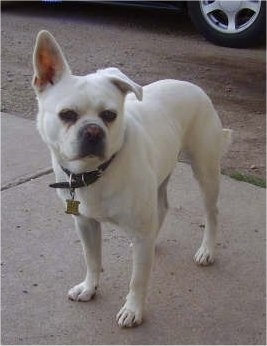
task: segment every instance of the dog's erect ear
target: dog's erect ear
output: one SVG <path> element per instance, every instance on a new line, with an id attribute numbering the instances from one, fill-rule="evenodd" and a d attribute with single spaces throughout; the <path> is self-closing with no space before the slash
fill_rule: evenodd
<path id="1" fill-rule="evenodd" d="M 117 87 L 124 93 L 133 92 L 136 96 L 139 101 L 141 101 L 143 96 L 143 92 L 142 87 L 133 81 L 124 74 L 117 68 L 110 67 L 112 68 L 107 68 L 102 70 L 98 70 L 97 72 L 103 74 L 109 78 L 115 85 Z"/>
<path id="2" fill-rule="evenodd" d="M 41 92 L 49 85 L 53 85 L 57 83 L 66 73 L 71 73 L 68 65 L 59 45 L 58 44 L 55 39 L 48 31 L 43 30 L 38 33 L 35 46 L 33 55 L 33 59 L 34 75 L 32 84 L 37 91 Z"/>

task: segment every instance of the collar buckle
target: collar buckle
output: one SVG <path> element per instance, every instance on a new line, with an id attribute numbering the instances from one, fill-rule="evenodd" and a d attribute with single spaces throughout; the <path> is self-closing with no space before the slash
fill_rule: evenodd
<path id="1" fill-rule="evenodd" d="M 70 189 L 73 189 L 73 184 L 77 183 L 76 182 L 76 178 L 75 180 L 74 175 L 72 172 L 69 177 L 69 185 Z"/>
<path id="2" fill-rule="evenodd" d="M 98 167 L 96 174 L 99 179 L 101 177 L 103 173 L 103 169 L 99 168 Z"/>

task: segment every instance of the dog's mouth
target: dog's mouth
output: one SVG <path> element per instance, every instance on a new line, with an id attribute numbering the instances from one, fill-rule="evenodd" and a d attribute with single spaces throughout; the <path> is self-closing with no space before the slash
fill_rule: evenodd
<path id="1" fill-rule="evenodd" d="M 103 145 L 101 149 L 102 150 L 87 150 L 89 151 L 79 150 L 76 156 L 75 154 L 73 157 L 69 157 L 68 160 L 70 162 L 76 162 L 80 161 L 84 162 L 93 161 L 97 160 L 98 162 L 105 161 L 106 157 L 106 155 L 105 146 Z"/>
<path id="2" fill-rule="evenodd" d="M 79 146 L 77 154 L 72 157 L 67 160 L 71 162 L 76 161 L 81 161 L 96 160 L 96 159 L 100 161 L 105 160 L 105 155 L 106 151 L 105 140 L 95 143 L 87 143 L 81 142 Z"/>
<path id="3" fill-rule="evenodd" d="M 65 160 L 61 162 L 61 165 L 69 170 L 73 173 L 78 174 L 82 173 L 86 171 L 90 171 L 95 169 L 104 162 L 106 161 L 106 156 L 101 156 L 92 154 L 82 155 L 81 154 L 71 157 L 66 157 L 62 159 Z"/>
<path id="4" fill-rule="evenodd" d="M 97 159 L 95 158 L 102 159 L 98 156 L 93 154 L 84 154 L 82 155 L 78 155 L 68 160 L 69 162 L 80 161 L 86 160 L 89 159 Z"/>

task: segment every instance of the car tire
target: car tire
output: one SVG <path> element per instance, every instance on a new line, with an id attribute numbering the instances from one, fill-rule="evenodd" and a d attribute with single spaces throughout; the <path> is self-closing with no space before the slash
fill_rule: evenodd
<path id="1" fill-rule="evenodd" d="M 246 7 L 249 2 L 237 1 L 236 2 L 230 1 L 223 2 L 217 1 L 188 1 L 188 9 L 189 15 L 196 29 L 208 40 L 218 45 L 227 47 L 238 48 L 247 48 L 263 42 L 266 36 L 266 1 L 261 1 L 251 2 L 251 6 L 254 6 L 253 10 L 246 8 Z M 230 14 L 235 13 L 234 20 L 234 26 L 230 27 Z M 241 23 L 236 23 L 238 19 Z M 230 12 L 231 8 L 232 5 L 232 12 Z M 240 7 L 238 9 L 238 3 Z M 242 14 L 244 18 L 241 17 Z"/>

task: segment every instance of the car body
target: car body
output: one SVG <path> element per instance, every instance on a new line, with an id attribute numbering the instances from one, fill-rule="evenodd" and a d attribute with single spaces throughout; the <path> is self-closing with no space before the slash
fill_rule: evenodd
<path id="1" fill-rule="evenodd" d="M 263 0 L 237 1 L 231 1 L 207 0 L 205 1 L 86 1 L 92 3 L 98 3 L 110 5 L 151 7 L 161 9 L 163 8 L 179 12 L 184 11 L 188 12 L 189 16 L 197 30 L 201 34 L 208 40 L 218 45 L 236 48 L 245 48 L 256 45 L 264 41 L 266 36 L 266 2 Z M 45 0 L 45 3 L 63 2 L 61 1 Z"/>
<path id="2" fill-rule="evenodd" d="M 265 41 L 266 29 L 266 1 L 219 1 L 192 1 L 188 2 L 188 11 L 191 19 L 198 31 L 211 42 L 223 46 L 237 48 L 245 48 L 253 46 Z"/>

